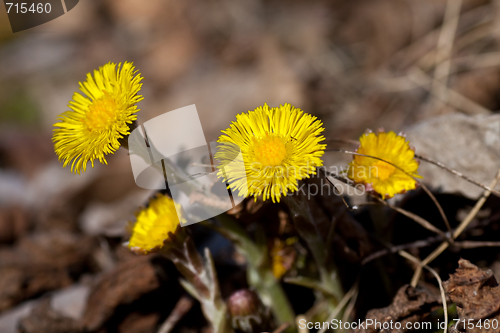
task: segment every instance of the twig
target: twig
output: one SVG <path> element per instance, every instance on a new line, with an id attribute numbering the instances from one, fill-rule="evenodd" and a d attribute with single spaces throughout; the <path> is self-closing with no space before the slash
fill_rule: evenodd
<path id="1" fill-rule="evenodd" d="M 194 303 L 193 299 L 187 296 L 183 296 L 179 300 L 170 314 L 161 326 L 157 333 L 170 333 L 177 323 L 192 307 Z"/>
<path id="2" fill-rule="evenodd" d="M 361 265 L 365 265 L 370 262 L 376 259 L 391 253 L 395 253 L 401 250 L 413 249 L 427 247 L 432 245 L 442 240 L 442 236 L 433 236 L 425 239 L 409 243 L 398 245 L 394 245 L 390 247 L 373 253 L 369 255 L 362 260 Z"/>
<path id="3" fill-rule="evenodd" d="M 396 52 L 390 59 L 389 63 L 391 64 L 403 61 L 404 62 L 397 67 L 399 68 L 407 68 L 417 61 L 418 66 L 427 70 L 434 66 L 438 52 L 435 46 L 441 28 L 436 28 L 414 42 Z M 470 31 L 479 25 L 492 21 L 494 17 L 491 13 L 491 4 L 485 4 L 462 13 L 460 19 L 458 33 Z M 463 43 L 460 38 L 456 43 L 458 49 L 466 47 L 469 43 Z M 428 50 L 426 53 L 415 51 Z"/>
<path id="4" fill-rule="evenodd" d="M 372 261 L 376 259 L 392 253 L 395 253 L 401 250 L 415 249 L 427 247 L 437 243 L 442 240 L 442 236 L 432 236 L 425 239 L 403 244 L 397 245 L 393 245 L 387 248 L 378 251 L 371 254 L 367 256 L 361 261 L 361 265 L 365 265 Z M 455 241 L 452 246 L 463 249 L 475 248 L 484 247 L 500 247 L 500 242 L 486 241 Z M 491 217 L 484 220 L 480 223 L 472 227 L 471 223 L 465 230 L 470 230 L 483 227 L 489 224 L 491 221 L 496 220 L 500 217 L 500 214 L 496 214 L 496 216 Z M 375 203 L 366 203 L 369 204 L 377 204 Z"/>
<path id="5" fill-rule="evenodd" d="M 447 80 L 450 69 L 450 57 L 453 47 L 454 38 L 457 28 L 462 4 L 462 0 L 448 0 L 447 3 L 443 22 L 438 40 L 437 50 L 436 63 L 432 88 L 432 94 L 437 95 L 436 91 L 439 89 L 438 85 L 441 84 L 447 86 Z M 445 94 L 443 103 L 444 101 L 446 104 L 447 97 Z M 435 105 L 436 109 L 439 105 Z"/>
<path id="6" fill-rule="evenodd" d="M 473 219 L 479 211 L 492 191 L 486 190 L 469 213 L 454 232 L 451 238 L 456 239 L 460 235 Z M 427 265 L 441 254 L 450 244 L 444 241 L 441 245 L 423 260 L 422 263 L 416 270 L 411 281 L 411 285 L 414 287 L 416 286 L 420 277 L 422 269 L 422 266 Z M 489 187 L 494 188 L 497 184 L 500 179 L 500 169 L 499 169 L 494 180 L 492 182 Z"/>
<path id="7" fill-rule="evenodd" d="M 372 195 L 373 199 L 374 198 L 380 203 L 394 210 L 403 215 L 404 215 L 413 220 L 425 228 L 440 235 L 443 239 L 448 240 L 451 242 L 453 242 L 448 235 L 447 236 L 444 232 L 437 228 L 429 222 L 421 217 L 413 213 L 399 207 L 394 206 L 390 204 L 384 200 L 375 195 Z"/>
<path id="8" fill-rule="evenodd" d="M 441 279 L 435 270 L 426 265 L 423 265 L 422 262 L 410 254 L 404 251 L 398 251 L 398 255 L 399 254 L 403 257 L 419 265 L 419 267 L 424 267 L 430 271 L 434 276 L 438 282 L 440 290 L 442 301 L 444 314 L 445 324 L 444 332 L 442 333 L 447 333 L 448 325 L 448 319 L 447 304 L 446 297 L 444 289 L 442 285 L 442 281 Z"/>
<path id="9" fill-rule="evenodd" d="M 432 200 L 439 211 L 440 214 L 449 232 L 451 231 L 451 227 L 444 211 L 442 207 L 439 203 L 436 198 L 428 188 L 423 183 L 419 183 L 422 188 L 431 199 Z"/>
<path id="10" fill-rule="evenodd" d="M 454 245 L 464 249 L 468 249 L 484 247 L 500 247 L 500 242 L 490 241 L 462 241 L 460 242 L 455 242 Z"/>
<path id="11" fill-rule="evenodd" d="M 500 196 L 500 192 L 490 187 L 484 185 L 472 179 L 453 169 L 446 166 L 442 163 L 434 160 L 430 158 L 420 155 L 415 154 L 415 158 L 419 159 L 437 166 L 455 175 L 460 178 L 465 180 L 485 190 L 489 191 L 493 194 Z"/>
<path id="12" fill-rule="evenodd" d="M 499 52 L 490 52 L 481 54 L 476 54 L 460 57 L 454 58 L 452 61 L 452 65 L 449 74 L 452 74 L 463 71 L 470 71 L 478 69 L 483 69 L 489 67 L 495 67 L 500 66 L 500 56 Z"/>
<path id="13" fill-rule="evenodd" d="M 380 78 L 380 83 L 385 87 L 386 91 L 396 92 L 410 90 L 419 87 L 423 88 L 432 93 L 435 97 L 439 98 L 458 110 L 466 114 L 473 115 L 479 114 L 486 115 L 491 114 L 491 111 L 439 82 L 435 84 L 435 90 L 431 90 L 432 82 L 432 78 L 430 77 L 418 67 L 413 67 L 408 71 L 407 75 L 400 77 L 384 78 Z"/>
<path id="14" fill-rule="evenodd" d="M 409 79 L 420 86 L 426 89 L 436 97 L 447 103 L 458 110 L 470 115 L 474 115 L 478 114 L 487 115 L 491 114 L 491 111 L 482 106 L 443 84 L 437 81 L 435 81 L 431 90 L 432 79 L 419 68 L 413 67 L 408 74 Z"/>
<path id="15" fill-rule="evenodd" d="M 454 48 L 458 51 L 460 51 L 472 44 L 486 37 L 491 36 L 492 32 L 494 16 L 490 15 L 487 11 L 490 4 L 475 8 L 474 13 L 470 11 L 461 15 L 461 21 L 469 20 L 470 23 L 468 28 L 462 30 L 463 35 L 456 39 L 454 43 Z M 435 46 L 431 51 L 424 55 L 414 64 L 426 71 L 432 69 L 436 63 L 445 60 L 437 58 L 439 51 Z"/>

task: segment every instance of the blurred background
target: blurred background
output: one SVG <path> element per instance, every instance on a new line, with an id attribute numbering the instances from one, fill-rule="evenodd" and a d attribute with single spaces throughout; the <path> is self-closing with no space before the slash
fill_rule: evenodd
<path id="1" fill-rule="evenodd" d="M 180 288 L 160 291 L 166 281 L 177 281 L 171 266 L 164 264 L 166 272 L 160 273 L 144 259 L 134 257 L 118 245 L 125 240 L 127 221 L 133 220 L 133 213 L 152 193 L 135 186 L 126 150 L 122 149 L 108 158 L 109 166 L 97 165 L 81 175 L 74 175 L 57 161 L 51 141 L 52 126 L 59 114 L 70 109 L 66 106 L 86 74 L 108 62 L 133 61 L 144 77 L 138 122 L 142 123 L 160 114 L 195 103 L 208 141 L 216 141 L 221 129 L 227 128 L 236 115 L 267 103 L 271 106 L 289 103 L 317 116 L 323 121 L 327 138 L 356 139 L 368 128 L 408 132 L 419 151 L 449 164 L 482 182 L 490 182 L 500 162 L 500 121 L 495 114 L 500 106 L 500 2 L 496 0 L 336 0 L 332 1 L 184 0 L 81 0 L 73 10 L 51 22 L 15 34 L 11 32 L 4 6 L 0 5 L 0 333 L 10 333 L 35 308 L 46 318 L 53 308 L 71 318 L 84 318 L 87 330 L 103 332 L 151 332 L 179 297 Z M 423 170 L 424 178 L 443 191 L 460 192 L 466 197 L 475 197 L 480 191 L 430 168 L 431 172 Z M 92 311 L 85 304 L 93 278 L 121 270 L 121 280 L 115 281 L 109 276 L 108 286 Z M 325 157 L 326 165 L 345 165 L 351 156 L 329 152 Z M 148 297 L 172 298 L 160 313 L 150 310 Z M 43 322 L 23 322 L 24 332 L 42 332 Z M 142 266 L 142 279 L 127 279 L 127 272 Z M 143 303 L 118 313 L 114 309 L 138 300 Z M 75 323 L 68 319 L 67 327 L 46 332 L 71 332 Z M 53 307 L 36 307 L 46 298 L 41 295 L 49 295 Z M 153 291 L 159 296 L 142 297 Z"/>

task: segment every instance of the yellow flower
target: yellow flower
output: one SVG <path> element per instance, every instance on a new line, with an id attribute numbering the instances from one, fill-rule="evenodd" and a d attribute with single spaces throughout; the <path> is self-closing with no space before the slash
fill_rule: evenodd
<path id="1" fill-rule="evenodd" d="M 179 230 L 180 226 L 180 222 L 185 223 L 181 215 L 179 219 L 176 208 L 180 211 L 180 205 L 176 204 L 169 196 L 159 194 L 150 201 L 148 207 L 141 210 L 136 214 L 136 221 L 132 229 L 132 235 L 127 245 L 134 253 L 144 254 L 161 249 L 169 240 L 172 234 L 176 234 Z"/>
<path id="2" fill-rule="evenodd" d="M 280 196 L 298 190 L 298 181 L 316 173 L 316 168 L 323 165 L 321 158 L 327 145 L 318 143 L 324 140 L 324 136 L 320 135 L 323 130 L 321 121 L 297 108 L 287 104 L 272 109 L 267 104 L 247 113 L 238 114 L 228 129 L 222 131 L 223 135 L 218 138 L 219 145 L 215 158 L 220 162 L 218 176 L 222 178 L 229 183 L 229 187 L 240 196 L 262 196 L 264 200 L 271 198 L 273 202 L 280 201 Z M 244 164 L 244 170 L 237 167 Z"/>
<path id="3" fill-rule="evenodd" d="M 349 178 L 358 183 L 365 184 L 369 190 L 372 190 L 386 198 L 391 198 L 396 194 L 415 189 L 417 182 L 413 177 L 420 178 L 422 177 L 417 173 L 419 165 L 418 161 L 414 157 L 416 154 L 404 137 L 391 131 L 387 133 L 384 132 L 363 134 L 360 138 L 360 146 L 356 152 L 362 154 L 380 158 L 381 160 L 363 156 L 355 155 L 352 162 L 349 165 L 347 173 Z M 391 162 L 392 165 L 383 161 Z"/>
<path id="4" fill-rule="evenodd" d="M 88 72 L 86 82 L 80 84 L 80 90 L 88 97 L 85 97 L 76 91 L 68 106 L 73 111 L 67 111 L 61 114 L 58 118 L 61 122 L 56 123 L 53 136 L 54 147 L 60 161 L 64 162 L 64 168 L 71 162 L 71 171 L 79 173 L 86 170 L 87 161 L 91 161 L 93 168 L 95 159 L 106 164 L 105 154 L 114 153 L 120 146 L 120 140 L 130 134 L 130 126 L 137 118 L 136 114 L 139 110 L 135 104 L 143 99 L 142 95 L 137 95 L 142 86 L 141 82 L 142 78 L 131 62 L 125 62 L 123 66 L 109 63 L 94 71 L 94 77 Z"/>
<path id="5" fill-rule="evenodd" d="M 291 269 L 296 258 L 297 254 L 296 252 L 290 245 L 298 241 L 294 238 L 289 238 L 285 241 L 281 241 L 280 239 L 276 238 L 270 252 L 271 261 L 271 265 L 273 274 L 277 279 L 281 279 L 281 277 Z"/>

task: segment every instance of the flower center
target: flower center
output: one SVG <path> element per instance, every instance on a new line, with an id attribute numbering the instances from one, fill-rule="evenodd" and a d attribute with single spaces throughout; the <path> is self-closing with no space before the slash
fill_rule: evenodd
<path id="1" fill-rule="evenodd" d="M 99 132 L 110 127 L 110 126 L 116 119 L 116 117 L 118 106 L 115 100 L 106 94 L 105 96 L 100 99 L 93 101 L 86 113 L 86 117 L 82 120 L 85 125 L 89 131 L 94 132 Z"/>
<path id="2" fill-rule="evenodd" d="M 385 180 L 389 178 L 394 172 L 396 168 L 393 166 L 385 162 L 381 161 L 377 161 L 377 162 L 373 164 L 370 171 L 372 173 L 372 177 L 373 175 L 381 180 Z"/>
<path id="3" fill-rule="evenodd" d="M 258 139 L 254 139 L 254 152 L 257 160 L 261 163 L 266 166 L 276 166 L 280 165 L 285 158 L 287 153 L 285 144 L 282 139 L 277 136 L 271 135 L 266 134 L 266 136 Z"/>

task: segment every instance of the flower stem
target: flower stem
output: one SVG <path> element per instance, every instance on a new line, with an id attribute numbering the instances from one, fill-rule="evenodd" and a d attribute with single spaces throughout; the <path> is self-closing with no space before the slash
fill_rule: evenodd
<path id="1" fill-rule="evenodd" d="M 201 303 L 202 310 L 206 318 L 211 324 L 214 333 L 233 333 L 227 312 L 226 303 L 222 300 L 218 281 L 212 257 L 209 250 L 205 248 L 205 260 L 200 256 L 191 238 L 187 237 L 181 243 L 162 251 L 163 254 L 174 263 L 178 270 L 185 278 L 180 281 L 183 287 L 195 298 Z"/>
<path id="2" fill-rule="evenodd" d="M 221 226 L 215 226 L 209 223 L 208 226 L 213 228 L 232 241 L 233 241 L 237 250 L 245 256 L 248 262 L 247 277 L 249 285 L 254 288 L 259 295 L 264 304 L 270 307 L 278 324 L 288 323 L 291 327 L 295 327 L 295 315 L 287 297 L 282 288 L 280 283 L 273 274 L 268 258 L 267 249 L 259 247 L 254 241 L 250 239 L 246 233 L 231 217 L 226 214 L 221 214 L 217 218 Z"/>
<path id="3" fill-rule="evenodd" d="M 324 239 L 319 230 L 315 222 L 306 200 L 307 199 L 297 191 L 297 194 L 284 196 L 284 200 L 292 214 L 292 218 L 295 228 L 301 237 L 307 244 L 316 263 L 320 277 L 322 288 L 329 292 L 329 297 L 334 296 L 336 303 L 343 298 L 344 294 L 336 266 L 328 252 Z"/>

